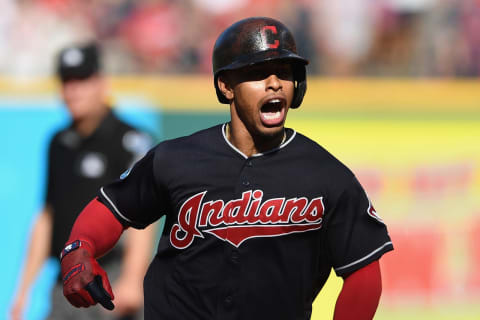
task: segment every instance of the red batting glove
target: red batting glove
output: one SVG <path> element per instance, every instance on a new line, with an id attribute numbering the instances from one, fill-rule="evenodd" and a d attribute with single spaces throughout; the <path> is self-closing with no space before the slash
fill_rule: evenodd
<path id="1" fill-rule="evenodd" d="M 112 302 L 114 296 L 106 273 L 100 266 L 94 257 L 92 248 L 87 241 L 76 240 L 65 247 L 61 255 L 61 270 L 63 285 L 63 291 L 64 295 L 71 304 L 76 307 L 88 307 L 99 303 L 108 310 L 113 310 L 114 306 Z"/>

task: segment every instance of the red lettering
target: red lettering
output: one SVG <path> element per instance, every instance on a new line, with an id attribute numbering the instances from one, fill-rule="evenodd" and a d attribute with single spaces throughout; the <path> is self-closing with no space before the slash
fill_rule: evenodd
<path id="1" fill-rule="evenodd" d="M 223 223 L 226 223 L 227 217 L 225 217 L 223 207 L 223 201 L 221 201 L 222 205 L 222 206 L 221 210 L 213 212 L 209 217 L 208 220 L 210 225 L 213 226 L 217 226 Z"/>
<path id="2" fill-rule="evenodd" d="M 252 201 L 249 209 L 247 215 L 247 222 L 249 223 L 253 223 L 258 222 L 258 216 L 257 211 L 260 204 L 263 196 L 263 192 L 259 190 L 257 190 L 253 192 L 253 198 L 256 199 Z"/>
<path id="3" fill-rule="evenodd" d="M 284 222 L 288 222 L 290 218 L 291 222 L 299 222 L 303 219 L 302 214 L 303 211 L 307 205 L 308 201 L 306 198 L 293 198 L 295 199 L 291 199 L 287 200 L 284 208 L 281 221 Z"/>
<path id="4" fill-rule="evenodd" d="M 259 212 L 259 218 L 260 222 L 264 223 L 273 222 L 273 223 L 277 222 L 281 220 L 280 213 L 282 207 L 284 202 L 284 198 L 279 198 L 281 199 L 272 199 L 268 200 L 262 204 L 262 205 Z"/>
<path id="5" fill-rule="evenodd" d="M 184 203 L 180 209 L 178 217 L 178 224 L 173 225 L 170 235 L 170 240 L 173 246 L 177 248 L 182 249 L 188 247 L 192 242 L 195 236 L 203 237 L 202 233 L 197 229 L 197 219 L 201 202 L 203 198 L 207 191 L 200 193 L 193 196 L 186 201 Z M 181 232 L 185 233 L 182 238 Z"/>
<path id="6" fill-rule="evenodd" d="M 202 203 L 207 191 L 196 194 L 187 199 L 180 208 L 178 215 L 178 223 L 173 225 L 170 234 L 170 242 L 176 249 L 183 249 L 191 245 L 195 237 L 203 238 L 203 234 L 199 231 L 198 227 L 215 227 L 203 231 L 238 246 L 245 240 L 251 238 L 269 236 L 278 236 L 285 234 L 315 230 L 321 228 L 324 211 L 323 197 L 314 198 L 309 203 L 306 197 L 289 199 L 281 198 L 269 199 L 262 203 L 264 193 L 260 190 L 242 192 L 241 199 L 234 199 L 224 204 L 223 200 L 210 201 Z M 374 217 L 378 217 L 370 202 L 368 213 Z M 240 224 L 252 224 L 242 226 Z M 308 224 L 300 224 L 304 222 Z"/>
<path id="7" fill-rule="evenodd" d="M 324 212 L 323 197 L 319 197 L 321 198 L 316 198 L 311 201 L 309 205 L 305 211 L 305 215 L 304 216 L 306 221 L 309 222 L 318 222 L 322 220 L 323 214 Z"/>
<path id="8" fill-rule="evenodd" d="M 219 200 L 215 201 L 210 201 L 205 203 L 202 207 L 200 218 L 199 226 L 207 226 L 207 223 L 210 216 L 217 216 L 222 212 L 223 206 L 223 202 L 222 200 Z"/>
<path id="9" fill-rule="evenodd" d="M 225 206 L 224 210 L 224 214 L 228 217 L 229 224 L 237 223 L 240 224 L 247 222 L 247 218 L 246 214 L 248 206 L 252 193 L 251 189 L 250 191 L 243 192 L 242 199 L 229 201 Z"/>

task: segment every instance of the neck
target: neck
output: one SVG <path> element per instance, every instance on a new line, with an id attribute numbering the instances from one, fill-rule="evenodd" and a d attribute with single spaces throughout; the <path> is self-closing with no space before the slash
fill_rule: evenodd
<path id="1" fill-rule="evenodd" d="M 99 126 L 105 117 L 108 111 L 108 108 L 100 108 L 101 112 L 98 113 L 94 115 L 90 115 L 81 119 L 75 120 L 74 121 L 74 127 L 77 132 L 83 137 L 87 137 L 91 135 Z"/>
<path id="2" fill-rule="evenodd" d="M 255 136 L 251 135 L 249 131 L 244 128 L 244 131 L 240 128 L 236 128 L 235 124 L 231 122 L 226 124 L 226 136 L 229 141 L 238 149 L 244 154 L 248 157 L 250 157 L 255 154 L 262 153 L 275 148 L 282 144 L 286 139 L 286 133 L 284 127 L 279 133 L 274 135 L 270 137 L 260 136 Z"/>

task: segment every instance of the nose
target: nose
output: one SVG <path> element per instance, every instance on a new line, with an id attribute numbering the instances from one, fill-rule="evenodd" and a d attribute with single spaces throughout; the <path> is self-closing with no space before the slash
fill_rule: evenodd
<path id="1" fill-rule="evenodd" d="M 71 80 L 63 84 L 64 91 L 69 94 L 73 94 L 78 91 L 79 86 L 77 81 L 73 80 Z"/>
<path id="2" fill-rule="evenodd" d="M 277 91 L 281 89 L 282 89 L 282 84 L 280 80 L 276 74 L 272 74 L 266 78 L 266 88 L 267 92 L 269 90 Z"/>

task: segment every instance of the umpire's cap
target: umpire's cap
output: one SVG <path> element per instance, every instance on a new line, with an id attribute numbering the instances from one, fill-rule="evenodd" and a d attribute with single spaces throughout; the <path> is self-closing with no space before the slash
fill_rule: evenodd
<path id="1" fill-rule="evenodd" d="M 305 65 L 308 65 L 308 60 L 297 54 L 296 45 L 292 34 L 285 25 L 275 19 L 264 17 L 253 17 L 241 20 L 233 24 L 220 34 L 214 46 L 212 59 L 214 79 L 214 83 L 216 90 L 218 100 L 222 103 L 229 103 L 229 101 L 218 88 L 217 80 L 220 73 L 226 70 L 233 70 L 263 62 L 275 60 L 287 60 L 291 61 L 294 67 L 295 93 L 291 108 L 295 108 L 299 107 L 303 99 L 306 89 L 306 70 Z"/>
<path id="2" fill-rule="evenodd" d="M 99 49 L 96 43 L 91 42 L 86 44 L 69 46 L 61 50 L 58 56 L 57 67 L 57 73 L 62 82 L 65 82 L 71 80 L 80 80 L 88 78 L 93 75 L 99 73 L 100 67 L 100 56 Z"/>

